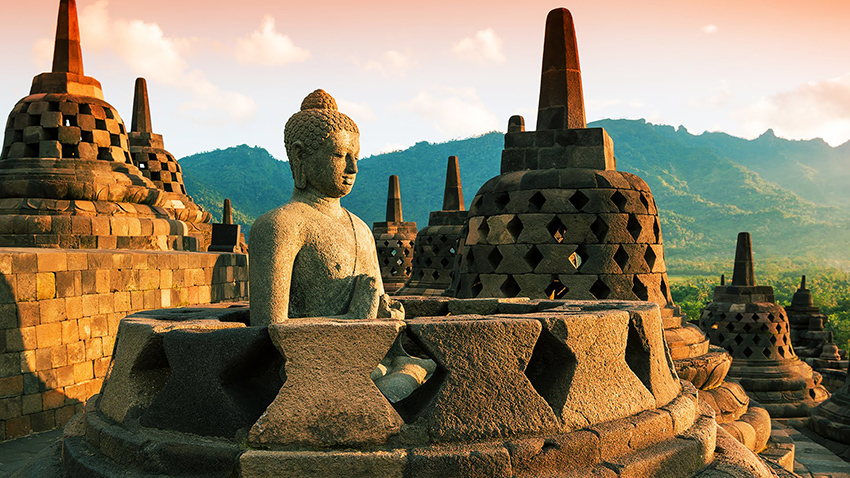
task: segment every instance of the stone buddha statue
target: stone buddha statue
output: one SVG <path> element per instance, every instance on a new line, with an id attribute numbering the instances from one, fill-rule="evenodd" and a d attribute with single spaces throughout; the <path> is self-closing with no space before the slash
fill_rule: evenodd
<path id="1" fill-rule="evenodd" d="M 250 236 L 251 326 L 266 325 L 300 317 L 321 317 L 363 319 L 374 319 L 378 317 L 403 317 L 402 306 L 385 295 L 371 229 L 359 218 L 341 206 L 340 199 L 351 191 L 355 181 L 360 150 L 358 127 L 348 116 L 340 112 L 333 97 L 319 88 L 302 101 L 301 110 L 289 119 L 284 130 L 284 141 L 295 185 L 291 199 L 284 205 L 268 212 L 255 221 Z"/>

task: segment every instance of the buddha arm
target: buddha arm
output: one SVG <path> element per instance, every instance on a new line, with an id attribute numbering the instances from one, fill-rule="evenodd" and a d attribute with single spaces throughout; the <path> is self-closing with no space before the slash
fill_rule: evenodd
<path id="1" fill-rule="evenodd" d="M 299 247 L 297 243 L 297 232 L 285 222 L 265 215 L 255 222 L 252 228 L 249 247 L 250 253 L 249 279 L 251 284 L 250 301 L 252 326 L 261 326 L 285 321 L 288 317 L 289 300 L 293 263 Z"/>

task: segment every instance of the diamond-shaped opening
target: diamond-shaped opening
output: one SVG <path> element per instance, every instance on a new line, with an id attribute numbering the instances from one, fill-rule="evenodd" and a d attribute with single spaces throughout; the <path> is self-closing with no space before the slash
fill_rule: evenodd
<path id="1" fill-rule="evenodd" d="M 445 244 L 448 240 L 448 238 L 444 235 L 440 235 L 439 239 L 441 243 Z"/>
<path id="2" fill-rule="evenodd" d="M 427 257 L 424 259 L 424 263 L 425 267 L 431 267 L 431 266 L 433 263 L 433 261 L 431 257 Z"/>
<path id="3" fill-rule="evenodd" d="M 732 322 L 727 322 L 725 327 L 728 332 L 733 332 L 735 328 L 734 324 L 730 323 Z"/>
<path id="4" fill-rule="evenodd" d="M 648 246 L 646 251 L 644 255 L 644 258 L 650 270 L 654 269 L 657 257 L 652 247 Z"/>
<path id="5" fill-rule="evenodd" d="M 580 270 L 582 265 L 588 261 L 589 255 L 584 245 L 580 245 L 569 257 L 570 261 L 576 269 L 576 270 Z"/>
<path id="6" fill-rule="evenodd" d="M 441 275 L 438 270 L 434 270 L 431 275 L 434 280 L 438 280 L 440 277 Z"/>
<path id="7" fill-rule="evenodd" d="M 754 322 L 758 322 L 759 318 L 760 318 L 759 315 L 754 313 L 751 317 Z"/>
<path id="8" fill-rule="evenodd" d="M 472 282 L 471 287 L 470 285 L 470 290 L 472 294 L 472 298 L 476 298 L 480 294 L 483 289 L 483 284 L 481 280 L 479 275 L 476 275 Z"/>
<path id="9" fill-rule="evenodd" d="M 724 313 L 721 313 L 719 317 L 721 321 L 725 320 L 727 317 L 728 316 Z"/>
<path id="10" fill-rule="evenodd" d="M 743 315 L 741 313 L 737 313 L 734 318 L 736 319 L 734 320 L 741 322 L 739 321 L 743 320 Z"/>
<path id="11" fill-rule="evenodd" d="M 400 271 L 395 267 L 394 267 L 390 269 L 390 274 L 391 276 L 395 276 L 399 275 Z"/>
<path id="12" fill-rule="evenodd" d="M 627 265 L 629 260 L 629 255 L 622 246 L 619 246 L 613 257 L 615 263 L 619 266 L 622 271 L 625 271 Z M 641 300 L 646 300 L 645 298 Z M 637 280 L 637 278 L 634 279 Z"/>
<path id="13" fill-rule="evenodd" d="M 558 217 L 554 217 L 546 226 L 548 232 L 552 236 L 556 243 L 561 243 L 564 241 L 567 231 L 566 227 L 561 221 Z"/>
<path id="14" fill-rule="evenodd" d="M 778 348 L 777 346 L 777 350 L 780 356 L 784 356 L 785 352 L 785 348 L 783 346 L 779 346 Z"/>
<path id="15" fill-rule="evenodd" d="M 759 346 L 761 345 L 761 340 L 762 336 L 760 335 L 755 335 L 753 338 L 753 344 Z"/>
<path id="16" fill-rule="evenodd" d="M 396 256 L 398 253 L 399 252 L 395 249 L 391 249 L 393 250 L 390 250 L 390 255 L 392 256 Z"/>
<path id="17" fill-rule="evenodd" d="M 411 252 L 413 245 L 411 242 L 411 247 L 407 247 L 403 249 L 403 253 L 405 256 L 409 256 Z"/>
<path id="18" fill-rule="evenodd" d="M 771 356 L 771 350 L 768 348 L 763 348 L 761 351 L 762 355 L 766 358 L 769 359 Z"/>
<path id="19" fill-rule="evenodd" d="M 647 213 L 649 212 L 649 208 L 650 208 L 649 202 L 646 197 L 644 193 L 641 193 L 640 196 L 640 200 L 644 207 L 647 211 Z"/>
<path id="20" fill-rule="evenodd" d="M 400 334 L 391 348 L 371 375 L 372 380 L 406 423 L 413 423 L 425 408 L 431 403 L 444 383 L 447 375 L 443 366 L 433 359 L 433 354 L 429 353 L 427 347 L 408 329 Z"/>
<path id="21" fill-rule="evenodd" d="M 654 242 L 659 243 L 661 242 L 661 237 L 660 224 L 658 219 L 656 216 L 653 227 L 654 237 L 655 238 Z"/>
<path id="22" fill-rule="evenodd" d="M 401 266 L 403 264 L 403 260 L 401 259 L 397 259 L 396 262 L 397 265 Z"/>
<path id="23" fill-rule="evenodd" d="M 584 194 L 580 191 L 576 191 L 569 199 L 569 202 L 574 206 L 577 211 L 581 211 L 589 202 L 589 198 Z"/>
<path id="24" fill-rule="evenodd" d="M 510 201 L 510 195 L 507 193 L 499 193 L 494 200 L 495 206 L 498 212 L 502 212 L 506 207 Z"/>
<path id="25" fill-rule="evenodd" d="M 449 250 L 449 252 L 451 255 L 455 255 L 456 253 L 456 249 L 455 247 L 451 247 Z"/>
<path id="26" fill-rule="evenodd" d="M 479 238 L 479 242 L 484 242 L 486 239 L 490 231 L 490 229 L 486 218 L 483 218 L 481 222 L 478 227 Z"/>
<path id="27" fill-rule="evenodd" d="M 542 208 L 546 201 L 546 199 L 543 194 L 538 191 L 533 195 L 529 198 L 528 205 L 528 212 L 539 212 Z"/>
<path id="28" fill-rule="evenodd" d="M 769 340 L 772 346 L 775 346 L 777 341 L 776 337 L 774 336 L 770 336 Z"/>
<path id="29" fill-rule="evenodd" d="M 512 237 L 514 242 L 516 241 L 519 236 L 522 232 L 523 228 L 523 224 L 521 220 L 520 220 L 518 216 L 514 216 L 514 218 L 506 224 L 506 229 Z"/>
<path id="30" fill-rule="evenodd" d="M 541 332 L 535 345 L 531 356 L 524 372 L 536 392 L 546 401 L 556 414 L 560 417 L 568 394 L 564 392 L 570 390 L 577 363 L 576 357 L 566 346 L 563 340 L 559 339 L 548 330 L 544 328 Z"/>
<path id="31" fill-rule="evenodd" d="M 536 268 L 543 259 L 544 258 L 543 254 L 539 251 L 537 247 L 532 245 L 528 252 L 524 255 L 524 259 L 529 266 L 531 267 L 532 271 Z"/>
<path id="32" fill-rule="evenodd" d="M 385 266 L 389 265 L 390 262 L 388 258 L 383 258 L 382 263 Z"/>
<path id="33" fill-rule="evenodd" d="M 590 227 L 591 231 L 600 243 L 604 242 L 608 232 L 609 228 L 607 224 L 601 217 L 597 216 L 596 220 L 592 223 Z"/>
<path id="34" fill-rule="evenodd" d="M 646 286 L 639 280 L 636 275 L 633 280 L 633 284 L 632 291 L 640 300 L 644 301 L 648 301 L 648 291 Z"/>
<path id="35" fill-rule="evenodd" d="M 748 323 L 746 323 L 743 327 L 744 332 L 746 333 L 750 333 L 752 329 L 752 325 Z"/>
<path id="36" fill-rule="evenodd" d="M 432 252 L 434 255 L 438 255 L 439 254 L 441 250 L 439 247 L 440 246 L 433 246 L 432 248 Z"/>
<path id="37" fill-rule="evenodd" d="M 767 318 L 770 322 L 774 322 L 775 317 L 774 316 L 772 313 L 769 313 L 767 317 Z"/>
<path id="38" fill-rule="evenodd" d="M 450 261 L 446 258 L 445 257 L 441 259 L 440 263 L 443 268 L 448 267 L 448 266 L 450 263 Z"/>
<path id="39" fill-rule="evenodd" d="M 641 227 L 640 223 L 634 214 L 630 214 L 629 217 L 626 228 L 629 233 L 636 242 L 641 234 Z"/>
<path id="40" fill-rule="evenodd" d="M 501 262 L 503 258 L 502 254 L 499 251 L 497 247 L 494 247 L 487 257 L 488 262 L 493 269 L 497 268 Z"/>
<path id="41" fill-rule="evenodd" d="M 433 236 L 429 236 L 431 235 L 427 236 L 424 239 L 427 244 L 431 244 L 433 241 Z"/>
<path id="42" fill-rule="evenodd" d="M 611 291 L 610 289 L 601 279 L 597 279 L 591 287 L 590 292 L 596 299 L 600 300 L 607 299 Z"/>
<path id="43" fill-rule="evenodd" d="M 734 339 L 734 342 L 738 345 L 740 345 L 743 341 L 744 340 L 742 336 L 740 335 L 736 335 Z"/>
<path id="44" fill-rule="evenodd" d="M 615 191 L 610 198 L 612 202 L 618 209 L 621 213 L 625 212 L 626 207 L 627 203 L 627 198 L 619 191 Z"/>
<path id="45" fill-rule="evenodd" d="M 405 276 L 409 277 L 412 271 L 412 269 L 409 265 L 408 267 L 405 267 L 404 272 L 405 272 Z"/>
<path id="46" fill-rule="evenodd" d="M 545 296 L 552 300 L 556 300 L 560 299 L 569 292 L 568 288 L 561 283 L 559 279 L 555 276 L 552 277 L 552 282 L 548 285 L 544 291 Z"/>
<path id="47" fill-rule="evenodd" d="M 521 289 L 519 285 L 514 278 L 509 274 L 507 278 L 500 287 L 500 290 L 504 297 L 510 298 L 519 296 Z"/>
<path id="48" fill-rule="evenodd" d="M 630 319 L 625 355 L 627 364 L 634 374 L 638 377 L 648 390 L 652 391 L 652 360 L 647 341 L 642 338 L 633 319 Z"/>
<path id="49" fill-rule="evenodd" d="M 752 356 L 753 352 L 753 350 L 749 347 L 745 347 L 742 352 L 745 358 L 749 358 Z"/>
<path id="50" fill-rule="evenodd" d="M 465 257 L 466 264 L 471 267 L 474 263 L 475 260 L 474 257 L 472 249 L 468 249 L 466 254 Z"/>

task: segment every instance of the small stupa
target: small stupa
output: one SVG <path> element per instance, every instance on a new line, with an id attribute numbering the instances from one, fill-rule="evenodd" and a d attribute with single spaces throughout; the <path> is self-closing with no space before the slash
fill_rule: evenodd
<path id="1" fill-rule="evenodd" d="M 174 215 L 184 221 L 205 223 L 210 221 L 211 215 L 198 205 L 187 195 L 180 165 L 173 155 L 165 149 L 162 135 L 153 132 L 151 119 L 149 99 L 146 80 L 142 78 L 136 78 L 132 121 L 129 135 L 130 151 L 133 162 L 141 171 L 145 177 L 151 180 L 156 187 L 166 192 L 166 207 L 172 210 Z"/>
<path id="2" fill-rule="evenodd" d="M 789 323 L 785 310 L 775 302 L 773 287 L 757 285 L 754 272 L 751 238 L 749 232 L 741 232 L 738 236 L 732 283 L 715 287 L 714 300 L 702 310 L 700 325 L 707 334 L 712 344 L 725 348 L 734 358 L 728 376 L 741 384 L 751 398 L 757 401 L 775 418 L 807 416 L 811 408 L 829 397 L 829 393 L 821 384 L 821 376 L 797 356 L 792 345 Z"/>
<path id="3" fill-rule="evenodd" d="M 209 227 L 205 225 L 193 226 L 176 213 L 166 193 L 142 174 L 131 158 L 129 138 L 123 122 L 114 108 L 105 102 L 100 82 L 84 74 L 76 0 L 60 0 L 52 71 L 35 76 L 29 95 L 18 102 L 8 118 L 0 161 L 0 246 L 172 250 L 204 250 Z M 194 217 L 200 223 L 204 218 Z"/>
<path id="4" fill-rule="evenodd" d="M 430 213 L 428 226 L 419 231 L 415 242 L 410 279 L 404 287 L 398 291 L 398 295 L 442 295 L 451 284 L 458 243 L 467 215 L 464 203 L 457 156 L 450 156 L 448 160 L 444 196 L 442 209 Z"/>
<path id="5" fill-rule="evenodd" d="M 398 175 L 391 175 L 389 179 L 386 217 L 386 221 L 373 223 L 373 230 L 384 288 L 387 294 L 393 294 L 400 289 L 411 276 L 412 269 L 413 253 L 417 231 L 416 222 L 404 222 L 403 217 Z"/>

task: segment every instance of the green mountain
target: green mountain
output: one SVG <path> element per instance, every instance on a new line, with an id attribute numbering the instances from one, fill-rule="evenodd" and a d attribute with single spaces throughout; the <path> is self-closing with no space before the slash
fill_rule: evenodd
<path id="1" fill-rule="evenodd" d="M 747 230 L 753 234 L 757 257 L 784 257 L 845 266 L 849 263 L 846 250 L 850 237 L 850 190 L 844 186 L 850 177 L 850 143 L 834 148 L 819 140 L 793 141 L 777 138 L 771 130 L 755 140 L 747 140 L 720 133 L 690 134 L 685 128 L 651 124 L 641 120 L 603 120 L 589 125 L 605 127 L 613 139 L 619 170 L 636 173 L 648 182 L 659 206 L 664 240 L 669 263 L 731 257 L 737 232 Z M 368 223 L 384 220 L 388 175 L 399 174 L 405 220 L 417 222 L 420 228 L 426 226 L 429 211 L 441 208 L 447 156 L 458 155 L 467 207 L 480 185 L 499 173 L 503 134 L 495 132 L 478 137 L 435 144 L 420 142 L 409 149 L 365 158 L 359 164 L 357 185 L 342 203 Z M 248 227 L 258 215 L 284 203 L 291 195 L 292 181 L 287 162 L 278 161 L 262 148 L 242 146 L 198 154 L 181 159 L 187 189 L 200 204 L 218 216 L 223 198 L 231 198 L 236 220 Z"/>

